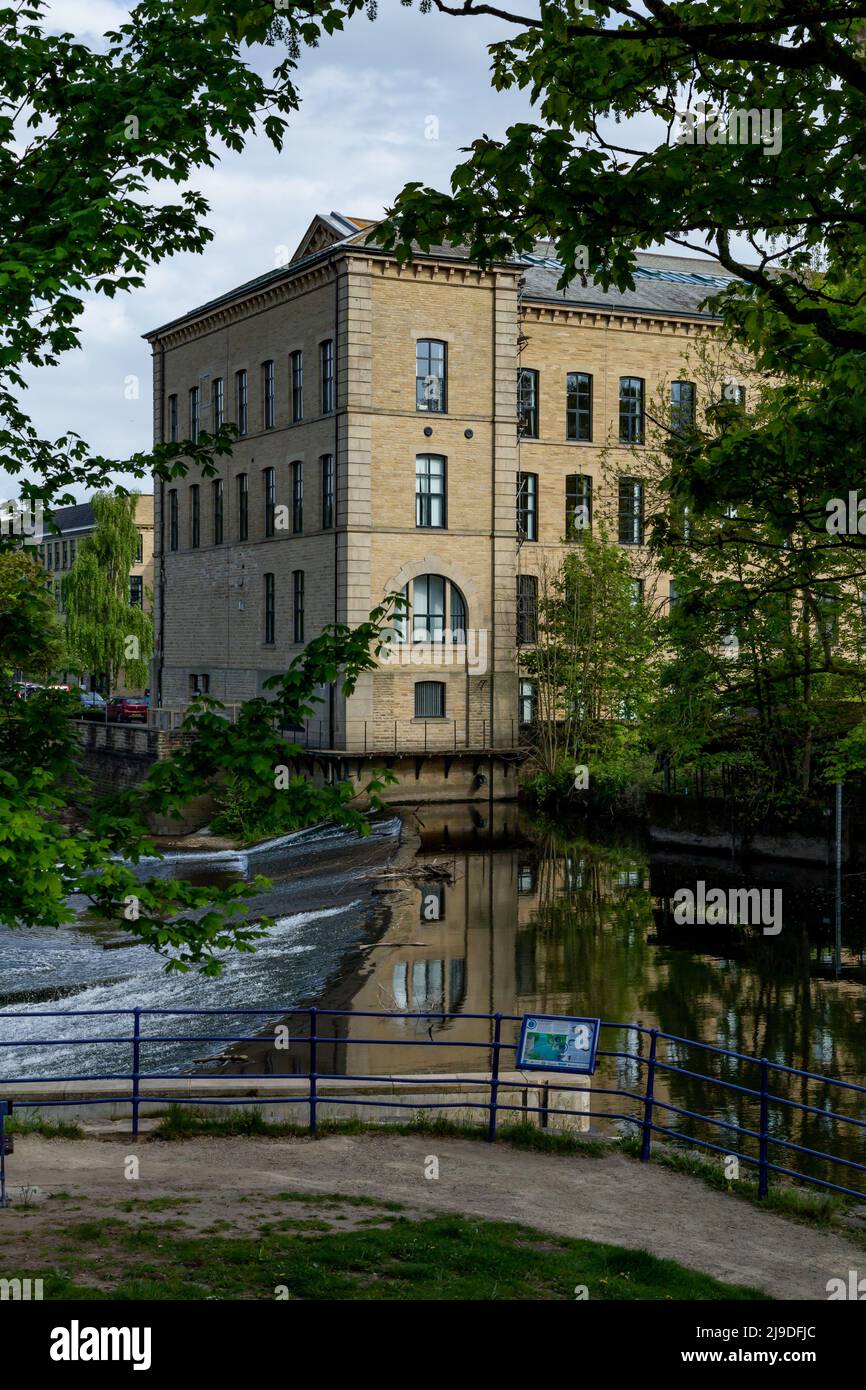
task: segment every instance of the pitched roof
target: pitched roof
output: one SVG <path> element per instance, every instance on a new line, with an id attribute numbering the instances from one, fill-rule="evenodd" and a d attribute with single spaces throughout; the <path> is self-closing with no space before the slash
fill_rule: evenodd
<path id="1" fill-rule="evenodd" d="M 50 517 L 61 534 L 88 529 L 92 529 L 95 525 L 95 519 L 91 502 L 85 502 L 51 510 Z"/>
<path id="2" fill-rule="evenodd" d="M 663 253 L 637 252 L 634 276 L 634 289 L 620 290 L 615 287 L 606 290 L 587 273 L 585 285 L 579 275 L 563 289 L 556 287 L 562 272 L 562 263 L 542 253 L 519 257 L 525 266 L 523 296 L 524 301 L 540 301 L 637 312 L 652 311 L 701 317 L 715 317 L 706 309 L 706 301 L 735 280 L 717 260 L 667 255 Z"/>
<path id="3" fill-rule="evenodd" d="M 707 319 L 716 317 L 706 309 L 706 300 L 735 279 L 715 259 L 680 256 L 653 252 L 637 252 L 634 290 L 604 289 L 589 275 L 574 278 L 564 290 L 556 288 L 563 268 L 551 253 L 550 243 L 538 242 L 533 253 L 526 253 L 500 263 L 515 268 L 524 267 L 522 299 L 532 301 L 631 312 L 660 312 Z M 257 277 L 143 335 L 149 341 L 171 329 L 286 278 L 343 248 L 360 245 L 373 254 L 386 254 L 369 233 L 377 222 L 332 212 L 315 216 L 289 264 Z M 417 259 L 469 260 L 468 247 L 443 242 L 423 252 L 416 244 L 412 249 Z"/>

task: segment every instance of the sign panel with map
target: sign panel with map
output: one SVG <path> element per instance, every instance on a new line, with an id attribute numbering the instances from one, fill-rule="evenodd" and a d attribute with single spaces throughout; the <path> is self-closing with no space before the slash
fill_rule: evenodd
<path id="1" fill-rule="evenodd" d="M 575 1018 L 566 1016 L 524 1015 L 517 1053 L 516 1065 L 518 1069 L 532 1069 L 555 1070 L 591 1074 L 595 1071 L 600 1019 Z"/>

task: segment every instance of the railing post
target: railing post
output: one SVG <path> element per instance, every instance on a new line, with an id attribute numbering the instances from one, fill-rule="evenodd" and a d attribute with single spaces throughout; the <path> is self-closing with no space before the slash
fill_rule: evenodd
<path id="1" fill-rule="evenodd" d="M 649 1161 L 651 1154 L 651 1146 L 654 1103 L 654 1085 L 655 1077 L 658 1030 L 651 1028 L 649 1054 L 647 1064 L 647 1073 L 644 1103 L 644 1114 L 642 1140 L 640 1158 L 643 1163 Z"/>
<path id="2" fill-rule="evenodd" d="M 317 1131 L 317 1036 L 316 1030 L 317 1011 L 314 1007 L 309 1010 L 310 1018 L 310 1078 L 309 1101 L 309 1132 L 315 1138 Z"/>
<path id="3" fill-rule="evenodd" d="M 766 1058 L 762 1058 L 760 1063 L 761 1069 L 760 1126 L 759 1167 L 759 1179 L 758 1196 L 762 1199 L 767 1196 L 769 1184 L 768 1153 L 769 1079 L 769 1066 Z"/>
<path id="4" fill-rule="evenodd" d="M 488 1130 L 487 1137 L 488 1142 L 494 1142 L 496 1135 L 497 1110 L 499 1083 L 501 1022 L 503 1016 L 498 1011 L 494 1016 L 494 1033 L 492 1049 L 491 1084 Z"/>
<path id="5" fill-rule="evenodd" d="M 132 1069 L 133 1075 L 132 1104 L 132 1137 L 138 1136 L 139 1122 L 140 1088 L 140 1046 L 141 1042 L 140 1027 L 141 1010 L 139 1006 L 133 1009 L 134 1021 L 133 1044 L 133 1060 Z"/>
<path id="6" fill-rule="evenodd" d="M 12 1107 L 12 1102 L 1 1100 L 0 1105 L 0 1208 L 5 1208 L 8 1204 L 6 1193 L 6 1177 L 5 1164 L 7 1139 L 5 1133 L 5 1120 Z"/>

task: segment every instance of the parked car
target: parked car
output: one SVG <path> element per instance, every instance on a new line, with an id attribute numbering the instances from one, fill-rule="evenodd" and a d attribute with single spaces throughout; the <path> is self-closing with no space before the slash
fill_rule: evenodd
<path id="1" fill-rule="evenodd" d="M 96 691 L 88 692 L 82 690 L 80 694 L 81 714 L 83 718 L 105 718 L 107 709 L 107 702 L 103 696 Z"/>
<path id="2" fill-rule="evenodd" d="M 135 696 L 122 696 L 116 695 L 109 700 L 108 705 L 107 716 L 110 721 L 125 722 L 141 722 L 146 723 L 148 718 L 148 701 L 145 697 Z"/>

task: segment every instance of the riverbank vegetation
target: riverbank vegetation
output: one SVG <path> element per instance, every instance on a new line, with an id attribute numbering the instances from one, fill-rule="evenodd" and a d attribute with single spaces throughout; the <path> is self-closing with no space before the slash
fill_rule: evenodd
<path id="1" fill-rule="evenodd" d="M 784 825 L 826 804 L 831 782 L 842 779 L 859 795 L 866 784 L 866 551 L 825 526 L 833 503 L 826 481 L 806 474 L 795 484 L 787 473 L 745 498 L 728 475 L 704 481 L 720 457 L 741 459 L 762 437 L 784 434 L 793 399 L 803 413 L 817 386 L 791 372 L 782 380 L 765 364 L 761 345 L 727 323 L 713 343 L 701 342 L 684 360 L 682 372 L 696 386 L 689 421 L 671 405 L 671 383 L 663 382 L 649 407 L 646 439 L 627 466 L 640 474 L 645 546 L 622 545 L 622 501 L 617 484 L 622 465 L 605 456 L 605 479 L 597 502 L 593 532 L 577 530 L 562 539 L 570 549 L 558 568 L 541 572 L 533 643 L 521 652 L 521 668 L 535 684 L 534 720 L 527 736 L 534 754 L 525 783 L 528 796 L 542 804 L 640 815 L 649 791 L 674 790 L 722 797 L 735 807 L 741 828 L 773 820 Z M 724 398 L 733 360 L 742 378 L 752 369 L 748 403 Z"/>

